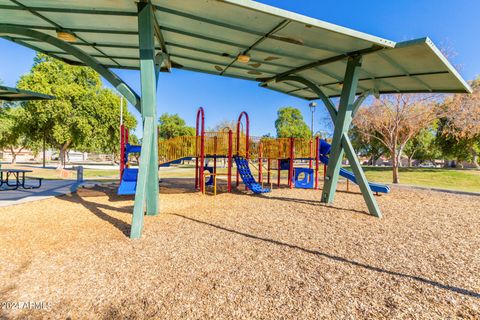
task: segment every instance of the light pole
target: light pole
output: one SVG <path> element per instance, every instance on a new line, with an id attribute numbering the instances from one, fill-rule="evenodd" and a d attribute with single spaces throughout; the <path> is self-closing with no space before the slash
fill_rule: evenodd
<path id="1" fill-rule="evenodd" d="M 312 139 L 314 135 L 314 115 L 315 109 L 317 105 L 317 103 L 315 102 L 310 102 L 309 106 L 311 113 L 311 135 Z"/>

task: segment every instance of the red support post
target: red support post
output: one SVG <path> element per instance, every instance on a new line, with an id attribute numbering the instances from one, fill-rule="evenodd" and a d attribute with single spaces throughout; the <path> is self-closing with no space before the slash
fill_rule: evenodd
<path id="1" fill-rule="evenodd" d="M 262 169 L 263 165 L 262 163 L 263 161 L 262 157 L 263 155 L 262 144 L 260 141 L 259 148 L 259 158 L 258 163 L 259 169 L 258 167 L 259 173 L 259 183 L 262 184 L 263 178 L 262 172 L 263 168 Z"/>
<path id="2" fill-rule="evenodd" d="M 204 175 L 203 175 L 205 155 L 204 153 L 205 135 L 204 123 L 205 119 L 204 112 L 204 108 L 200 107 L 197 112 L 196 125 L 196 133 L 197 151 L 196 166 L 195 187 L 203 192 L 203 185 Z M 198 140 L 200 134 L 200 150 L 198 150 Z"/>
<path id="3" fill-rule="evenodd" d="M 270 159 L 269 157 L 267 160 L 267 183 L 270 185 L 271 176 L 270 172 L 271 168 Z"/>
<path id="4" fill-rule="evenodd" d="M 277 182 L 278 188 L 280 188 L 281 176 L 281 161 L 279 158 L 277 161 Z"/>
<path id="5" fill-rule="evenodd" d="M 199 189 L 199 164 L 198 151 L 198 147 L 196 147 L 197 153 L 197 157 L 195 159 L 195 189 Z M 197 135 L 196 140 L 198 140 L 198 136 Z M 196 141 L 196 145 L 197 143 L 199 141 Z"/>
<path id="6" fill-rule="evenodd" d="M 125 166 L 125 148 L 126 144 L 125 137 L 126 139 L 125 134 L 124 130 L 125 130 L 124 124 L 121 124 L 120 127 L 120 170 L 120 179 L 122 179 L 123 173 Z"/>
<path id="7" fill-rule="evenodd" d="M 240 144 L 241 130 L 240 132 L 241 126 L 241 121 L 243 116 L 245 116 L 246 126 L 246 160 L 250 159 L 249 158 L 249 118 L 248 114 L 244 111 L 240 113 L 240 114 L 237 121 L 237 147 L 236 145 L 237 150 L 236 151 L 238 157 L 240 153 Z M 239 184 L 239 173 L 237 169 L 236 180 L 236 185 L 238 188 Z"/>
<path id="8" fill-rule="evenodd" d="M 310 153 L 309 164 L 309 168 L 312 169 L 313 167 L 313 161 L 312 161 L 314 153 L 313 150 L 313 139 L 310 139 Z"/>
<path id="9" fill-rule="evenodd" d="M 315 144 L 316 148 L 315 149 L 315 190 L 318 190 L 318 180 L 319 162 L 319 137 L 316 137 Z"/>
<path id="10" fill-rule="evenodd" d="M 228 171 L 227 182 L 228 184 L 227 189 L 230 194 L 231 191 L 232 170 L 233 144 L 233 135 L 232 130 L 229 130 L 228 135 Z"/>
<path id="11" fill-rule="evenodd" d="M 290 160 L 289 171 L 288 184 L 291 190 L 293 187 L 293 171 L 294 159 L 294 138 L 290 138 Z"/>
<path id="12" fill-rule="evenodd" d="M 217 165 L 217 141 L 218 137 L 216 136 L 214 136 L 214 161 L 213 170 L 215 179 L 216 179 Z"/>

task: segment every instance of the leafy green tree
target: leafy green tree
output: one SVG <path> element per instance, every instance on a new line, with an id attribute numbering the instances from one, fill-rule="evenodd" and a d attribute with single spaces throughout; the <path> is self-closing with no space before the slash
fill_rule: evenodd
<path id="1" fill-rule="evenodd" d="M 159 138 L 165 140 L 175 137 L 180 136 L 195 136 L 195 128 L 187 126 L 185 121 L 177 114 L 171 114 L 165 113 L 160 116 L 158 129 L 159 131 Z"/>
<path id="2" fill-rule="evenodd" d="M 376 139 L 372 139 L 359 133 L 357 128 L 353 127 L 351 130 L 349 135 L 351 139 L 352 144 L 354 148 L 359 154 L 369 158 L 368 165 L 372 165 L 374 166 L 379 158 L 384 155 L 389 155 L 389 152 L 385 145 Z"/>
<path id="3" fill-rule="evenodd" d="M 440 107 L 443 112 L 440 122 L 438 138 L 438 143 L 447 157 L 455 158 L 459 161 L 470 161 L 478 168 L 480 168 L 479 157 L 480 159 L 480 78 L 469 82 L 473 90 L 472 94 L 467 95 L 463 94 L 457 94 L 448 98 Z"/>
<path id="4" fill-rule="evenodd" d="M 278 138 L 291 138 L 289 137 L 298 138 L 310 138 L 311 134 L 310 130 L 308 126 L 305 122 L 302 115 L 300 110 L 296 108 L 292 107 L 283 107 L 278 110 L 277 114 L 277 118 L 275 122 L 275 126 Z"/>
<path id="5" fill-rule="evenodd" d="M 98 139 L 89 139 L 77 148 L 79 151 L 105 153 L 110 153 L 115 155 L 119 155 L 119 145 L 120 133 L 119 129 L 120 109 L 120 97 L 115 94 L 112 90 L 106 89 L 101 89 L 94 98 L 97 107 L 96 111 L 99 115 L 98 119 L 102 119 L 92 129 L 92 133 L 97 137 L 102 137 Z M 134 116 L 127 111 L 124 105 L 123 119 L 124 125 L 128 128 L 132 128 L 136 127 L 136 120 Z M 130 142 L 134 143 L 136 138 L 135 136 L 130 135 L 129 138 Z"/>
<path id="6" fill-rule="evenodd" d="M 436 159 L 441 157 L 441 152 L 436 143 L 436 132 L 434 128 L 426 128 L 428 129 L 423 129 L 416 135 L 412 139 L 408 141 L 404 149 L 404 153 L 408 158 L 408 167 L 412 166 L 412 160 L 415 159 L 421 162 L 428 161 L 432 162 L 433 165 Z"/>
<path id="7" fill-rule="evenodd" d="M 29 101 L 23 103 L 27 116 L 27 130 L 30 137 L 39 141 L 44 140 L 47 145 L 60 149 L 59 167 L 65 166 L 66 152 L 70 149 L 92 152 L 115 152 L 118 148 L 119 133 L 120 99 L 111 90 L 103 88 L 100 76 L 90 68 L 69 65 L 46 55 L 39 53 L 34 59 L 34 63 L 30 73 L 22 76 L 18 83 L 18 87 L 55 96 L 56 99 L 48 101 Z M 135 119 L 128 111 L 124 113 L 124 123 L 129 129 L 136 125 Z"/>
<path id="8" fill-rule="evenodd" d="M 448 119 L 442 117 L 439 122 L 439 128 L 436 137 L 435 143 L 445 160 L 446 167 L 449 163 L 449 160 L 454 160 L 458 163 L 464 161 L 470 161 L 478 166 L 478 162 L 476 161 L 476 157 L 480 152 L 480 137 L 473 136 L 468 138 L 464 136 L 460 137 L 453 133 L 451 128 L 448 128 Z"/>
<path id="9" fill-rule="evenodd" d="M 28 147 L 31 148 L 35 145 L 34 140 L 31 139 L 27 133 L 25 122 L 25 118 L 26 114 L 24 109 L 20 107 L 7 107 L 7 108 L 0 110 L 0 149 L 8 149 L 12 155 L 12 159 L 11 163 L 15 165 L 17 155 L 24 149 Z"/>
<path id="10" fill-rule="evenodd" d="M 399 169 L 406 144 L 422 130 L 430 126 L 436 117 L 433 101 L 435 95 L 425 95 L 395 94 L 393 95 L 385 95 L 375 100 L 372 105 L 360 109 L 353 121 L 353 125 L 359 133 L 368 141 L 375 140 L 383 144 L 388 151 L 391 158 L 392 168 L 392 183 L 400 183 L 399 173 Z"/>

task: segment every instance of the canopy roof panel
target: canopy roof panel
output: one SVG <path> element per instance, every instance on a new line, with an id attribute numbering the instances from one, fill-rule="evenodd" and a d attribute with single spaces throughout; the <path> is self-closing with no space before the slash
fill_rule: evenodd
<path id="1" fill-rule="evenodd" d="M 0 100 L 9 101 L 15 101 L 38 100 L 49 100 L 56 98 L 53 96 L 43 94 L 26 90 L 8 87 L 4 86 L 0 86 Z"/>
<path id="2" fill-rule="evenodd" d="M 398 43 L 248 0 L 152 0 L 158 25 L 157 40 L 157 50 L 166 53 L 172 67 L 213 74 L 257 81 L 264 87 L 306 99 L 317 99 L 316 93 L 295 82 L 275 82 L 280 75 L 298 75 L 315 83 L 330 97 L 338 96 L 341 92 L 347 57 L 358 54 L 364 55 L 358 92 L 372 89 L 385 93 L 414 92 L 470 92 L 469 86 L 428 38 Z M 2 31 L 2 26 L 18 26 L 30 28 L 56 37 L 58 30 L 73 33 L 77 38 L 71 44 L 94 57 L 107 68 L 139 69 L 137 13 L 136 1 L 130 0 L 96 0 L 72 1 L 50 0 L 0 0 L 0 35 L 7 39 L 72 63 L 83 64 L 72 55 L 38 39 Z M 250 56 L 250 61 L 241 63 L 237 58 L 240 54 Z"/>

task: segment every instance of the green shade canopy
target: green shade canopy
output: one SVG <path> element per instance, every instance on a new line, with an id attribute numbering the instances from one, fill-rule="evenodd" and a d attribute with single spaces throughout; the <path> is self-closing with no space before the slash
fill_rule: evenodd
<path id="1" fill-rule="evenodd" d="M 4 86 L 0 86 L 0 100 L 9 101 L 15 101 L 38 100 L 49 100 L 56 98 L 53 96 L 47 95 L 35 92 L 14 88 Z"/>
<path id="2" fill-rule="evenodd" d="M 471 92 L 469 86 L 428 38 L 398 43 L 248 0 L 97 0 L 70 1 L 58 0 L 0 0 L 0 36 L 12 41 L 53 56 L 70 63 L 90 66 L 105 78 L 142 114 L 143 126 L 142 151 L 137 180 L 130 238 L 140 238 L 145 215 L 158 215 L 157 88 L 158 72 L 176 68 L 255 81 L 263 87 L 305 99 L 322 99 L 335 125 L 332 144 L 321 200 L 325 203 L 333 203 L 343 156 L 347 156 L 370 213 L 381 218 L 381 212 L 370 188 L 348 135 L 348 131 L 355 112 L 368 95 L 374 93 Z M 140 69 L 141 96 L 110 70 L 110 68 Z M 330 98 L 340 95 L 342 95 L 337 108 Z"/>
<path id="3" fill-rule="evenodd" d="M 364 56 L 357 94 L 370 89 L 382 93 L 410 93 L 431 92 L 464 93 L 472 90 L 442 54 L 428 38 L 398 43 L 248 0 L 152 0 L 155 9 L 157 44 L 157 50 L 166 54 L 168 58 L 163 69 L 176 68 L 257 81 L 264 87 L 306 99 L 317 99 L 317 94 L 297 82 L 288 81 L 280 82 L 275 81 L 280 75 L 296 75 L 311 81 L 321 88 L 327 97 L 340 96 L 346 65 L 346 57 L 358 54 Z M 5 27 L 21 26 L 57 37 L 57 31 L 64 31 L 75 35 L 73 45 L 94 57 L 106 68 L 139 69 L 138 31 L 136 2 L 132 0 L 94 0 L 72 1 L 48 0 L 0 0 L 0 35 L 4 38 L 56 57 L 70 63 L 83 64 L 75 56 L 41 40 L 7 32 Z M 248 63 L 236 60 L 239 55 L 249 56 Z"/>

